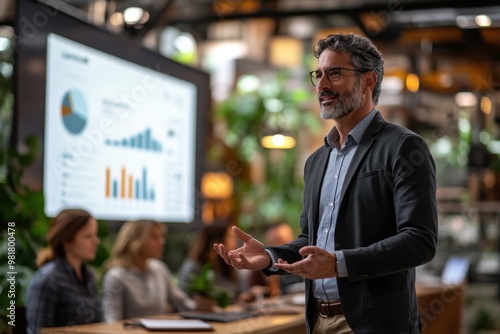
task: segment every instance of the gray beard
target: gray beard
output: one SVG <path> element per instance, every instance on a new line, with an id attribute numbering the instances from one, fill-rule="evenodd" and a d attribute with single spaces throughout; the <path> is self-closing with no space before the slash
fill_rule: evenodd
<path id="1" fill-rule="evenodd" d="M 331 106 L 325 106 L 321 105 L 320 110 L 320 117 L 323 119 L 329 119 L 336 120 L 341 118 L 351 113 L 356 110 L 362 106 L 364 102 L 364 98 L 362 94 L 360 82 L 357 81 L 353 90 L 354 91 L 346 91 L 343 95 L 339 96 L 335 105 Z"/>

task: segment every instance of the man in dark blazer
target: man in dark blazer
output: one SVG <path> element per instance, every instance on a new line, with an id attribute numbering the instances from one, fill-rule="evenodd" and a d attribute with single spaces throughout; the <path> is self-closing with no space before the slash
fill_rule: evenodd
<path id="1" fill-rule="evenodd" d="M 316 69 L 310 73 L 312 83 L 316 88 L 322 118 L 334 120 L 334 126 L 325 138 L 325 144 L 308 157 L 304 172 L 305 186 L 302 212 L 300 218 L 301 232 L 297 239 L 284 245 L 266 248 L 257 240 L 234 226 L 233 231 L 244 243 L 242 247 L 229 251 L 221 243 L 213 246 L 227 263 L 239 269 L 263 270 L 267 274 L 294 274 L 306 277 L 306 322 L 308 333 L 342 333 L 411 334 L 422 333 L 415 288 L 415 268 L 431 260 L 435 254 L 437 242 L 437 221 L 435 167 L 433 159 L 424 140 L 416 134 L 402 127 L 386 122 L 375 107 L 378 103 L 383 75 L 383 57 L 369 39 L 354 34 L 329 36 L 317 42 L 314 52 L 318 60 Z"/>

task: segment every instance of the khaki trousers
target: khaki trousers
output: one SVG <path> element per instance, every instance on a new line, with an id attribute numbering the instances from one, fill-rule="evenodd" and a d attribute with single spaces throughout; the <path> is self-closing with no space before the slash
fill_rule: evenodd
<path id="1" fill-rule="evenodd" d="M 316 315 L 316 319 L 314 327 L 312 334 L 355 334 L 349 327 L 344 315 L 338 315 L 323 317 Z"/>

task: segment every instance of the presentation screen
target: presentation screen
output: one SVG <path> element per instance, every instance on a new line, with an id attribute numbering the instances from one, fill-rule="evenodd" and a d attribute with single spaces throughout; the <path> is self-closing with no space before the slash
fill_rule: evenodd
<path id="1" fill-rule="evenodd" d="M 19 6 L 21 18 L 34 18 L 32 25 L 37 29 L 36 36 L 31 36 L 19 45 L 17 52 L 16 115 L 18 140 L 32 133 L 39 135 L 43 144 L 41 148 L 41 171 L 32 171 L 31 177 L 36 184 L 37 172 L 42 180 L 45 212 L 50 218 L 65 208 L 83 208 L 97 218 L 111 220 L 152 219 L 157 221 L 187 223 L 195 220 L 200 210 L 198 196 L 203 135 L 202 115 L 208 111 L 208 77 L 206 73 L 176 63 L 145 49 L 126 39 L 112 34 L 57 10 L 28 0 L 21 0 Z M 51 18 L 37 28 L 37 16 L 44 14 Z M 18 25 L 18 32 L 23 34 L 23 27 Z"/>

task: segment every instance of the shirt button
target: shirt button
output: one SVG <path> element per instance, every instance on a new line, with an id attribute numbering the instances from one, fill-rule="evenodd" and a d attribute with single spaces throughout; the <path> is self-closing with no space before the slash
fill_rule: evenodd
<path id="1" fill-rule="evenodd" d="M 338 177 L 338 175 L 334 175 L 334 178 L 337 179 Z"/>
<path id="2" fill-rule="evenodd" d="M 333 202 L 330 202 L 329 205 L 331 208 L 333 206 Z"/>

